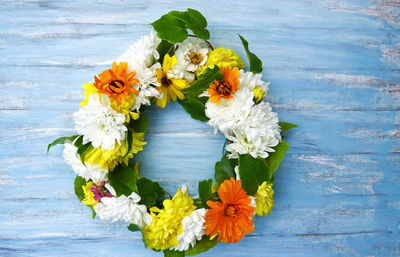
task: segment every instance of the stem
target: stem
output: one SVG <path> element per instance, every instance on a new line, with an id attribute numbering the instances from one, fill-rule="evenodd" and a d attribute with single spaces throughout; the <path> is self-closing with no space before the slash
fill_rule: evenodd
<path id="1" fill-rule="evenodd" d="M 211 43 L 207 40 L 205 40 L 203 39 L 207 45 L 211 50 L 214 50 L 214 48 Z M 201 38 L 198 37 L 194 35 L 188 35 L 189 37 L 193 37 L 201 39 Z"/>

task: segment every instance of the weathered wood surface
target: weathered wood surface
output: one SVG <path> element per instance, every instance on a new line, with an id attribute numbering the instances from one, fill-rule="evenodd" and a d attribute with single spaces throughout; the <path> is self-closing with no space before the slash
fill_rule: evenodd
<path id="1" fill-rule="evenodd" d="M 124 224 L 111 224 L 91 219 L 90 213 L 73 195 L 74 174 L 61 158 L 61 147 L 56 148 L 47 156 L 45 152 L 46 146 L 54 138 L 73 133 L 72 113 L 78 109 L 82 91 L 81 84 L 104 69 L 132 43 L 151 29 L 147 24 L 172 9 L 196 8 L 208 18 L 213 45 L 230 47 L 245 57 L 237 32 L 247 38 L 253 51 L 264 61 L 264 78 L 272 82 L 268 99 L 283 120 L 300 124 L 299 128 L 290 133 L 288 138 L 291 148 L 276 177 L 275 196 L 276 204 L 269 218 L 256 218 L 256 232 L 236 245 L 220 244 L 204 256 L 400 256 L 400 190 L 400 0 L 341 0 L 217 1 L 213 3 L 205 1 L 90 1 L 1 0 L 0 8 L 0 256 L 161 256 L 144 248 L 138 234 L 127 231 Z M 145 176 L 156 179 L 172 193 L 183 183 L 188 184 L 192 194 L 196 193 L 198 179 L 212 178 L 214 163 L 220 158 L 223 137 L 213 134 L 210 127 L 189 117 L 179 105 L 173 104 L 163 111 L 153 107 L 148 111 L 152 127 L 146 137 L 148 144 L 140 155 L 141 169 Z"/>

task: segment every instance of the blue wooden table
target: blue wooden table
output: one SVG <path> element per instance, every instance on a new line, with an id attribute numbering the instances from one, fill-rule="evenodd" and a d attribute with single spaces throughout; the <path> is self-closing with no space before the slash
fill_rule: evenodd
<path id="1" fill-rule="evenodd" d="M 0 5 L 0 256 L 162 256 L 143 247 L 139 234 L 129 232 L 124 224 L 113 224 L 91 219 L 91 212 L 76 199 L 73 190 L 74 174 L 63 160 L 60 147 L 54 148 L 48 156 L 45 151 L 48 143 L 59 136 L 73 134 L 72 113 L 78 109 L 82 94 L 81 84 L 92 80 L 94 75 L 105 69 L 131 44 L 152 29 L 148 24 L 170 10 L 192 8 L 200 10 L 208 19 L 212 45 L 230 47 L 246 58 L 237 33 L 249 40 L 251 49 L 263 60 L 264 78 L 271 81 L 268 99 L 282 120 L 300 124 L 299 128 L 291 131 L 287 139 L 291 147 L 276 176 L 275 207 L 269 217 L 256 219 L 256 231 L 236 245 L 221 244 L 202 256 L 400 256 L 400 250 L 400 7 L 399 0 L 343 0 L 215 1 L 214 5 L 207 1 L 168 1 L 154 0 L 122 1 L 1 0 Z M 196 194 L 198 180 L 213 177 L 214 163 L 219 160 L 224 139 L 221 135 L 214 135 L 210 126 L 190 118 L 178 104 L 171 104 L 164 110 L 150 108 L 147 112 L 151 126 L 146 138 L 148 144 L 139 156 L 142 174 L 159 182 L 172 194 L 183 183 L 189 186 L 191 194 Z"/>

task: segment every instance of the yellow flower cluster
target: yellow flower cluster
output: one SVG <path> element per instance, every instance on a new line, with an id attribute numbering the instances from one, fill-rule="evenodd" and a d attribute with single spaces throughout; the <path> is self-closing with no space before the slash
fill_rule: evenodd
<path id="1" fill-rule="evenodd" d="M 102 150 L 102 148 L 95 148 L 91 146 L 88 149 L 85 154 L 85 162 L 92 164 L 98 164 L 102 168 L 111 171 L 120 163 L 125 163 L 123 164 L 128 165 L 129 159 L 133 158 L 133 155 L 143 150 L 143 146 L 147 144 L 144 141 L 144 133 L 136 133 L 132 132 L 132 136 L 133 140 L 132 142 L 132 146 L 128 154 L 126 155 L 127 150 L 128 152 L 128 145 L 127 141 L 121 141 L 121 145 L 116 144 L 114 149 L 108 150 Z"/>
<path id="2" fill-rule="evenodd" d="M 272 188 L 273 184 L 268 184 L 264 181 L 258 188 L 256 195 L 255 193 L 256 201 L 256 214 L 260 216 L 266 216 L 270 213 L 272 208 L 274 204 L 274 200 L 273 195 L 274 192 Z"/>
<path id="3" fill-rule="evenodd" d="M 82 187 L 85 197 L 81 202 L 88 206 L 94 206 L 99 202 L 95 200 L 94 199 L 94 195 L 92 191 L 91 192 L 91 187 L 92 187 L 94 183 L 90 181 L 91 182 L 86 182 L 86 185 L 82 186 Z"/>
<path id="4" fill-rule="evenodd" d="M 178 246 L 178 242 L 177 235 L 182 233 L 183 229 L 181 224 L 184 217 L 189 216 L 196 208 L 192 198 L 187 195 L 187 189 L 184 193 L 180 188 L 171 201 L 168 199 L 163 201 L 164 210 L 156 207 L 151 208 L 150 210 L 153 220 L 150 225 L 146 225 L 143 229 L 144 237 L 147 243 L 147 247 L 158 250 L 164 250 L 174 246 Z"/>
<path id="5" fill-rule="evenodd" d="M 236 54 L 233 50 L 229 49 L 226 49 L 222 47 L 220 47 L 208 52 L 208 57 L 207 61 L 205 65 L 200 67 L 199 68 L 197 72 L 200 74 L 208 68 L 214 68 L 214 65 L 218 66 L 220 69 L 223 68 L 227 67 L 236 68 L 234 67 L 240 68 L 244 68 L 245 66 L 244 62 L 241 60 L 240 56 Z"/>

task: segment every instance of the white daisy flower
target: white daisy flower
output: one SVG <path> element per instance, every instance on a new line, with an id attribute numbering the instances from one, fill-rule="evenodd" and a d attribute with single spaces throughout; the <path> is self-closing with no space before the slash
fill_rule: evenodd
<path id="1" fill-rule="evenodd" d="M 74 172 L 81 177 L 83 177 L 86 181 L 91 180 L 96 183 L 106 180 L 106 177 L 108 173 L 108 170 L 101 168 L 98 164 L 94 164 L 86 163 L 86 166 L 82 163 L 78 154 L 77 153 L 77 148 L 70 142 L 66 142 L 64 145 L 63 156 L 67 164 L 71 166 Z"/>
<path id="2" fill-rule="evenodd" d="M 185 79 L 190 82 L 191 82 L 196 78 L 194 73 L 198 68 L 206 63 L 208 56 L 207 57 L 208 49 L 203 47 L 201 44 L 202 41 L 199 39 L 189 38 L 177 45 L 177 49 L 175 53 L 177 59 L 177 63 L 170 72 L 175 78 L 181 79 Z"/>
<path id="3" fill-rule="evenodd" d="M 232 134 L 226 136 L 231 143 L 226 146 L 226 150 L 231 153 L 227 156 L 230 158 L 238 158 L 240 154 L 249 154 L 255 158 L 259 157 L 266 158 L 269 156 L 268 152 L 274 152 L 273 147 L 279 144 L 281 137 L 278 117 L 276 113 L 272 111 L 269 103 L 264 102 L 253 106 L 245 120 L 240 126 L 236 126 Z"/>
<path id="4" fill-rule="evenodd" d="M 221 99 L 221 101 L 218 105 L 209 101 L 206 104 L 206 108 L 205 112 L 206 116 L 210 119 L 208 122 L 209 125 L 213 126 L 216 131 L 218 130 L 222 132 L 225 136 L 230 135 L 231 131 L 235 129 L 238 126 L 242 126 L 242 123 L 246 121 L 246 119 L 250 112 L 251 107 L 254 105 L 253 96 L 255 95 L 249 89 L 245 88 L 244 89 L 236 91 L 231 99 Z"/>
<path id="5" fill-rule="evenodd" d="M 186 251 L 191 247 L 195 246 L 197 240 L 201 240 L 202 237 L 205 233 L 205 229 L 204 224 L 205 220 L 204 218 L 206 213 L 206 209 L 202 208 L 196 210 L 191 213 L 191 215 L 187 216 L 182 220 L 182 224 L 183 230 L 181 234 L 177 235 L 177 237 L 179 244 L 178 246 L 174 246 L 170 248 L 171 250 L 182 251 Z"/>
<path id="6" fill-rule="evenodd" d="M 83 134 L 83 144 L 91 142 L 94 148 L 102 147 L 103 150 L 114 149 L 116 141 L 119 145 L 122 140 L 124 140 L 127 129 L 124 124 L 125 120 L 125 114 L 119 113 L 112 109 L 110 101 L 107 95 L 103 94 L 100 101 L 98 94 L 89 95 L 88 104 L 83 107 L 73 115 L 75 122 L 75 128 L 79 134 Z"/>
<path id="7" fill-rule="evenodd" d="M 141 199 L 139 195 L 133 192 L 130 196 L 120 195 L 122 196 L 116 197 L 103 197 L 99 203 L 94 206 L 94 210 L 100 219 L 109 221 L 113 222 L 118 221 L 122 221 L 135 224 L 142 228 L 147 224 L 151 224 L 152 220 L 151 215 L 147 211 L 147 207 L 144 205 L 140 205 L 138 204 Z M 104 185 L 110 193 L 115 196 L 115 190 L 108 184 Z"/>
<path id="8" fill-rule="evenodd" d="M 151 98 L 161 98 L 162 94 L 157 88 L 161 84 L 157 81 L 156 74 L 156 69 L 160 69 L 161 67 L 160 63 L 157 63 L 149 68 L 145 67 L 147 68 L 142 67 L 142 70 L 138 70 L 135 77 L 140 81 L 134 85 L 135 90 L 137 90 L 138 94 L 135 98 L 135 102 L 132 107 L 132 111 L 136 111 L 138 112 L 141 106 L 146 105 L 148 106 L 151 105 Z"/>
<path id="9" fill-rule="evenodd" d="M 261 80 L 262 74 L 255 74 L 251 72 L 247 72 L 242 69 L 240 69 L 238 78 L 240 82 L 239 89 L 240 90 L 244 88 L 248 88 L 252 92 L 256 87 L 261 88 L 263 92 L 267 92 L 269 87 L 269 82 L 267 83 Z"/>
<path id="10" fill-rule="evenodd" d="M 130 46 L 128 50 L 124 52 L 117 62 L 127 62 L 128 66 L 127 71 L 130 72 L 140 70 L 142 70 L 142 65 L 148 68 L 154 64 L 155 60 L 159 59 L 159 54 L 156 49 L 161 41 L 152 31 L 149 35 L 144 36 L 132 45 Z"/>

